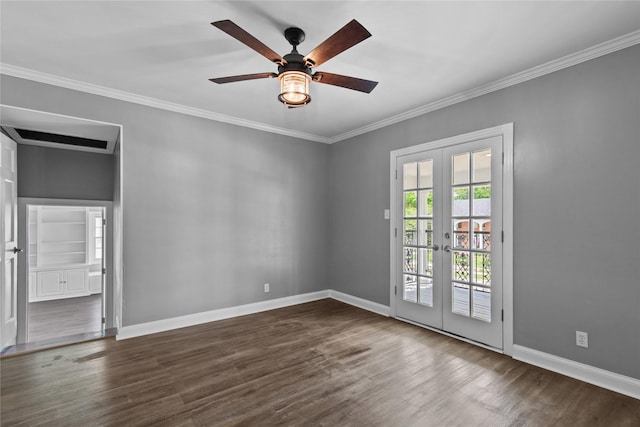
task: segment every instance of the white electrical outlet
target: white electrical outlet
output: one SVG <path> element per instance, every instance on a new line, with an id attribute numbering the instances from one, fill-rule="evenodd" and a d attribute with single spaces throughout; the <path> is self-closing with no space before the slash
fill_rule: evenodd
<path id="1" fill-rule="evenodd" d="M 265 283 L 264 286 L 264 292 L 267 293 L 269 292 L 269 283 Z"/>
<path id="2" fill-rule="evenodd" d="M 581 347 L 588 348 L 588 332 L 576 331 L 576 345 Z"/>

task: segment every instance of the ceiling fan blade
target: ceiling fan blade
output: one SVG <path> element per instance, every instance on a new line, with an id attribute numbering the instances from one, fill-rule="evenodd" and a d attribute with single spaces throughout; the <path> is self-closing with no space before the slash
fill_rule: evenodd
<path id="1" fill-rule="evenodd" d="M 236 24 L 229 20 L 222 20 L 220 21 L 212 22 L 211 24 L 254 50 L 271 61 L 277 63 L 285 63 L 284 59 L 278 54 Z"/>
<path id="2" fill-rule="evenodd" d="M 347 24 L 319 45 L 305 57 L 305 61 L 308 61 L 312 67 L 316 67 L 337 55 L 371 36 L 371 34 L 357 21 L 354 19 Z"/>
<path id="3" fill-rule="evenodd" d="M 332 85 L 367 93 L 369 93 L 377 86 L 378 82 L 362 79 L 341 75 L 323 72 L 316 72 L 313 76 L 313 80 L 319 83 L 323 83 Z"/>
<path id="4" fill-rule="evenodd" d="M 208 79 L 212 82 L 220 84 L 227 83 L 249 80 L 266 78 L 277 77 L 277 74 L 270 72 L 263 73 L 259 73 L 242 75 L 231 76 L 225 77 Z"/>

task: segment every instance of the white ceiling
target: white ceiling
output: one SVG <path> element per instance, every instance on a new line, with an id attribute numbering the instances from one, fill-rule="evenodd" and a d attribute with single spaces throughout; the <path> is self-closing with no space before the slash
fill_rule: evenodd
<path id="1" fill-rule="evenodd" d="M 0 2 L 1 45 L 0 58 L 3 73 L 37 78 L 68 85 L 72 82 L 96 91 L 112 91 L 112 95 L 170 107 L 176 110 L 329 143 L 411 113 L 495 82 L 623 36 L 632 44 L 640 42 L 640 1 L 615 2 L 605 1 L 528 2 L 330 1 L 8 1 Z M 289 110 L 277 101 L 279 87 L 276 78 L 217 85 L 207 80 L 213 77 L 274 71 L 276 67 L 254 51 L 209 24 L 215 20 L 230 19 L 281 55 L 291 51 L 281 32 L 288 26 L 300 26 L 306 33 L 306 39 L 298 48 L 303 56 L 355 17 L 373 36 L 316 68 L 321 70 L 380 82 L 370 95 L 323 84 L 312 84 L 310 106 Z"/>

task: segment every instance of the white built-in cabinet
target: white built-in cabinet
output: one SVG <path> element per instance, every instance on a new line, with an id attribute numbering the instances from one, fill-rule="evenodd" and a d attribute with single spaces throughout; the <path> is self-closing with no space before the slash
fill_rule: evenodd
<path id="1" fill-rule="evenodd" d="M 32 302 L 89 295 L 101 292 L 101 272 L 98 276 L 100 286 L 96 285 L 95 273 L 91 273 L 92 280 L 90 283 L 90 238 L 89 209 L 84 207 L 35 206 L 30 208 L 29 215 L 29 301 Z"/>

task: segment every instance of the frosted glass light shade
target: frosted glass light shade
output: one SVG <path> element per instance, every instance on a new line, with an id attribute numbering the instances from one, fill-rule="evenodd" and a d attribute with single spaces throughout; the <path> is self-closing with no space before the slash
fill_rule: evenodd
<path id="1" fill-rule="evenodd" d="M 281 92 L 278 98 L 285 105 L 293 107 L 297 107 L 305 105 L 310 102 L 309 87 L 311 80 L 311 76 L 306 73 L 298 71 L 286 71 L 278 76 L 281 87 Z"/>

